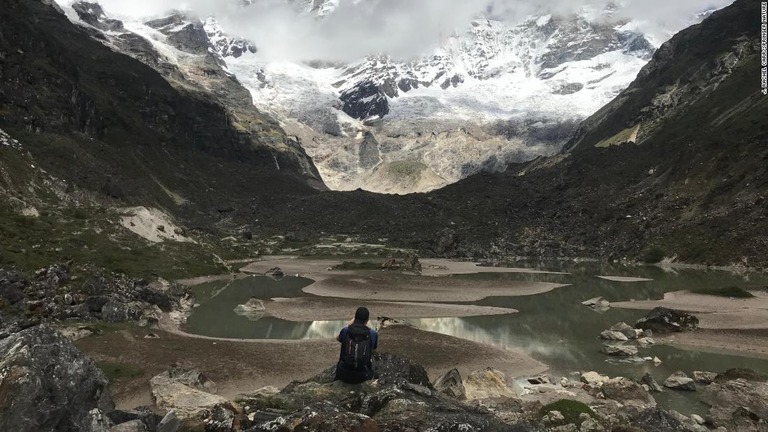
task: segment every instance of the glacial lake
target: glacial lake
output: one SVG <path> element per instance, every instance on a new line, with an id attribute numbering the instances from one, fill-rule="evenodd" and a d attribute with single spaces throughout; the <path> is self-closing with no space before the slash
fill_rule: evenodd
<path id="1" fill-rule="evenodd" d="M 645 315 L 645 311 L 611 308 L 604 312 L 598 312 L 582 305 L 582 301 L 601 295 L 609 301 L 660 299 L 664 293 L 697 287 L 716 288 L 734 285 L 745 287 L 764 287 L 768 285 L 768 277 L 752 275 L 747 278 L 721 271 L 687 270 L 666 271 L 657 267 L 600 267 L 592 265 L 574 265 L 570 267 L 546 268 L 570 274 L 496 273 L 481 273 L 449 277 L 476 280 L 491 278 L 512 281 L 535 281 L 571 284 L 543 294 L 519 297 L 492 297 L 471 304 L 512 308 L 520 312 L 506 315 L 450 318 L 410 319 L 404 320 L 418 328 L 506 348 L 521 350 L 550 366 L 550 374 L 557 376 L 572 372 L 593 370 L 611 376 L 624 376 L 638 379 L 648 372 L 660 383 L 672 373 L 681 370 L 689 374 L 694 370 L 721 372 L 731 368 L 747 368 L 768 374 L 768 360 L 725 353 L 704 352 L 659 345 L 639 349 L 641 357 L 659 357 L 663 362 L 658 366 L 651 362 L 636 364 L 616 363 L 600 352 L 604 342 L 596 338 L 600 332 L 621 321 L 631 324 Z M 345 320 L 333 321 L 293 322 L 265 316 L 254 321 L 235 313 L 234 308 L 252 298 L 264 299 L 309 296 L 301 291 L 312 280 L 295 277 L 286 277 L 278 281 L 263 276 L 252 276 L 237 281 L 208 283 L 193 288 L 198 305 L 187 321 L 186 331 L 206 336 L 241 339 L 334 339 Z M 694 395 L 670 391 L 653 395 L 662 406 L 686 413 L 705 413 L 706 407 L 697 405 Z M 625 276 L 652 279 L 646 282 L 618 282 L 601 279 L 596 275 Z"/>

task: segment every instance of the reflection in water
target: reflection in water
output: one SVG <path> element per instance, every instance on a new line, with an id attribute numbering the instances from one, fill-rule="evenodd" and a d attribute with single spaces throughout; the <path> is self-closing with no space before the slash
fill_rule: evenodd
<path id="1" fill-rule="evenodd" d="M 689 373 L 695 370 L 723 371 L 735 367 L 751 368 L 768 374 L 768 361 L 731 355 L 682 350 L 667 346 L 641 348 L 640 356 L 661 357 L 663 364 L 644 363 L 633 365 L 608 363 L 606 356 L 600 353 L 603 341 L 596 339 L 600 332 L 620 321 L 632 323 L 644 315 L 643 311 L 610 309 L 601 314 L 581 305 L 584 300 L 600 295 L 610 301 L 660 299 L 667 292 L 689 289 L 693 287 L 712 288 L 737 285 L 747 289 L 768 285 L 768 278 L 754 274 L 747 279 L 725 272 L 684 270 L 666 271 L 656 267 L 627 268 L 621 267 L 573 266 L 569 268 L 553 268 L 570 274 L 485 273 L 452 276 L 448 279 L 551 282 L 570 285 L 543 294 L 520 297 L 497 297 L 485 299 L 472 304 L 518 309 L 516 314 L 459 318 L 418 319 L 406 320 L 418 328 L 493 345 L 505 349 L 521 350 L 549 365 L 553 374 L 566 374 L 572 371 L 594 370 L 607 375 L 639 378 L 647 372 L 660 382 L 679 369 Z M 312 282 L 307 279 L 287 277 L 277 281 L 264 277 L 250 277 L 226 284 L 221 282 L 203 285 L 194 289 L 199 306 L 188 320 L 187 329 L 193 333 L 217 337 L 252 339 L 333 339 L 347 321 L 290 322 L 268 316 L 252 322 L 234 313 L 234 308 L 252 298 L 296 297 L 304 295 L 301 289 Z M 666 392 L 655 397 L 667 407 L 687 412 L 703 411 L 689 396 L 673 392 Z M 601 279 L 596 275 L 629 276 L 653 279 L 647 282 L 622 283 Z"/>

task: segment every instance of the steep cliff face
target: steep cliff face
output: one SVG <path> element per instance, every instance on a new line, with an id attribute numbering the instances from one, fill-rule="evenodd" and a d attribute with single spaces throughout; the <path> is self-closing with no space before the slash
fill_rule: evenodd
<path id="1" fill-rule="evenodd" d="M 182 203 L 203 207 L 276 189 L 305 190 L 308 184 L 322 187 L 314 166 L 295 142 L 272 120 L 256 111 L 247 100 L 228 108 L 224 100 L 199 84 L 182 76 L 157 53 L 145 49 L 148 42 L 129 35 L 122 41 L 133 48 L 137 56 L 176 80 L 172 86 L 161 74 L 131 57 L 118 53 L 106 46 L 104 34 L 95 27 L 74 25 L 55 7 L 39 1 L 10 0 L 0 11 L 0 99 L 4 108 L 0 112 L 0 127 L 22 143 L 40 164 L 57 177 L 71 181 L 73 186 L 106 194 L 127 203 L 155 204 L 186 209 Z M 121 28 L 115 21 L 106 19 L 101 10 L 87 5 L 81 9 L 85 18 L 116 31 Z M 217 84 L 233 78 L 219 75 L 209 80 Z M 249 97 L 244 88 L 239 94 L 243 100 Z M 210 68 L 212 76 L 220 72 Z M 207 71 L 201 66 L 200 77 Z"/>
<path id="2" fill-rule="evenodd" d="M 685 30 L 660 47 L 649 64 L 640 71 L 636 80 L 616 98 L 584 122 L 566 147 L 566 151 L 571 151 L 582 145 L 608 146 L 630 141 L 636 144 L 654 141 L 663 126 L 670 126 L 669 120 L 678 117 L 686 120 L 692 112 L 702 105 L 708 106 L 715 116 L 708 115 L 697 119 L 701 126 L 718 130 L 726 121 L 733 120 L 737 112 L 749 112 L 762 98 L 757 98 L 757 89 L 746 80 L 742 82 L 743 88 L 729 99 L 717 92 L 726 81 L 739 79 L 745 68 L 754 73 L 754 61 L 759 52 L 759 46 L 754 37 L 759 30 L 757 24 L 748 20 L 746 13 L 759 6 L 756 2 L 738 2 L 733 7 L 713 13 L 714 18 Z M 738 107 L 728 106 L 739 100 Z M 691 135 L 699 132 L 693 128 Z M 629 132 L 628 136 L 620 136 Z M 735 112 L 728 109 L 735 108 Z"/>

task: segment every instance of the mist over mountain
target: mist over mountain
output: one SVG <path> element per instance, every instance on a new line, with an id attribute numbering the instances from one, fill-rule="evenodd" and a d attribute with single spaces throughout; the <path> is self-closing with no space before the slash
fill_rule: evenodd
<path id="1" fill-rule="evenodd" d="M 472 0 L 459 2 L 383 0 L 276 0 L 164 2 L 148 3 L 107 0 L 99 4 L 61 0 L 72 22 L 96 26 L 111 46 L 146 63 L 175 80 L 191 81 L 239 104 L 251 105 L 278 121 L 282 127 L 311 158 L 324 183 L 333 190 L 363 189 L 374 192 L 403 194 L 435 190 L 483 171 L 504 172 L 509 165 L 559 153 L 578 125 L 625 89 L 650 59 L 659 45 L 679 29 L 702 20 L 726 1 L 662 3 L 629 1 L 527 2 L 516 0 Z M 99 17 L 93 17 L 90 9 L 99 9 Z M 110 19 L 125 24 L 112 27 Z M 220 79 L 210 80 L 213 70 Z"/>
<path id="2" fill-rule="evenodd" d="M 230 32 L 254 41 L 261 47 L 263 56 L 283 60 L 323 60 L 352 61 L 371 54 L 384 54 L 403 59 L 409 59 L 426 53 L 451 34 L 464 29 L 471 20 L 482 17 L 509 22 L 519 22 L 528 16 L 553 14 L 563 16 L 590 9 L 592 21 L 601 21 L 606 9 L 613 10 L 616 17 L 637 22 L 637 30 L 647 35 L 656 46 L 669 38 L 673 33 L 693 23 L 692 18 L 699 13 L 721 8 L 732 2 L 728 0 L 685 0 L 672 2 L 661 0 L 586 0 L 574 1 L 550 0 L 533 2 L 522 0 L 463 0 L 459 1 L 423 0 L 250 0 L 244 9 L 243 0 L 104 0 L 99 2 L 108 14 L 117 18 L 147 19 L 165 14 L 172 10 L 181 10 L 201 18 L 213 16 Z M 319 13 L 325 19 L 316 19 Z"/>

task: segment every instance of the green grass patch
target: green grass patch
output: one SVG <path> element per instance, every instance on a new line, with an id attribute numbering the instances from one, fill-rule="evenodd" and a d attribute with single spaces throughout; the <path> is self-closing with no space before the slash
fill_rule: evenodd
<path id="1" fill-rule="evenodd" d="M 592 409 L 584 403 L 573 400 L 563 399 L 540 408 L 539 414 L 542 418 L 553 411 L 557 411 L 561 413 L 565 419 L 565 424 L 574 424 L 581 425 L 582 421 L 580 417 L 581 413 L 586 413 L 595 419 L 596 415 Z"/>
<path id="2" fill-rule="evenodd" d="M 57 262 L 73 261 L 76 266 L 91 263 L 113 272 L 120 272 L 135 277 L 147 277 L 158 275 L 168 279 L 173 279 L 222 273 L 227 270 L 214 258 L 214 254 L 227 250 L 226 246 L 170 242 L 152 244 L 116 224 L 114 214 L 105 213 L 103 209 L 83 207 L 58 209 L 35 218 L 23 216 L 4 206 L 0 211 L 0 266 L 14 266 L 24 271 L 29 272 Z"/>
<path id="3" fill-rule="evenodd" d="M 727 286 L 729 287 L 713 288 L 696 288 L 689 290 L 693 293 L 713 296 L 733 298 L 751 298 L 755 297 L 752 293 L 740 287 L 734 286 Z"/>
<path id="4" fill-rule="evenodd" d="M 397 161 L 389 164 L 388 169 L 391 173 L 399 177 L 417 177 L 428 168 L 423 163 L 412 161 Z"/>
<path id="5" fill-rule="evenodd" d="M 108 362 L 101 362 L 96 364 L 103 371 L 105 375 L 111 383 L 121 380 L 128 379 L 139 378 L 145 375 L 145 371 L 144 370 L 133 365 Z"/>
<path id="6" fill-rule="evenodd" d="M 345 261 L 341 264 L 337 265 L 332 268 L 334 270 L 381 270 L 383 264 L 367 261 L 361 262 Z"/>
<path id="7" fill-rule="evenodd" d="M 617 145 L 620 145 L 628 142 L 638 127 L 634 127 L 632 128 L 628 128 L 623 130 L 617 134 L 609 138 L 602 140 L 594 146 L 600 148 L 605 148 Z"/>

